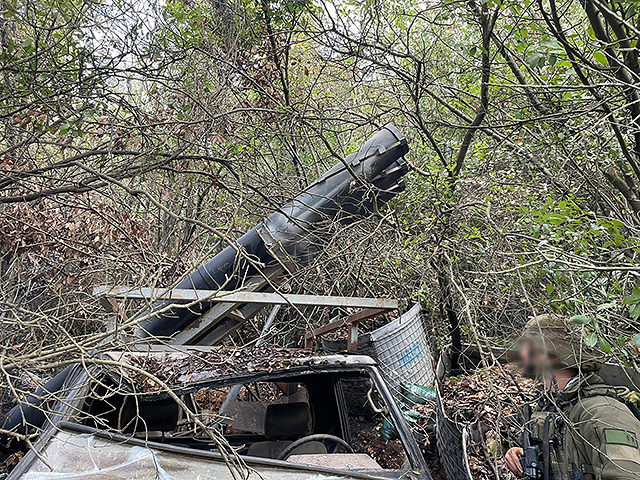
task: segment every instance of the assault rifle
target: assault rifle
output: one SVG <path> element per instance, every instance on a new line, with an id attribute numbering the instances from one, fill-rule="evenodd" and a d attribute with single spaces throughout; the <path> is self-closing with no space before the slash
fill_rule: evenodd
<path id="1" fill-rule="evenodd" d="M 537 479 L 542 478 L 542 470 L 540 467 L 539 456 L 537 448 L 532 444 L 530 428 L 531 418 L 531 405 L 525 405 L 523 410 L 524 426 L 522 443 L 523 453 L 520 459 L 525 477 L 527 479 Z"/>

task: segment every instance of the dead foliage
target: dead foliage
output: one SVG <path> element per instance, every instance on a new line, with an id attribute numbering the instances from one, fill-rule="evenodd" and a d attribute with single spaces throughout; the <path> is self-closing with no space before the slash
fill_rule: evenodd
<path id="1" fill-rule="evenodd" d="M 17 465 L 24 456 L 24 452 L 15 452 L 7 457 L 2 461 L 0 463 L 0 476 L 4 476 L 9 474 Z"/>
<path id="2" fill-rule="evenodd" d="M 229 392 L 229 388 L 224 388 L 222 389 L 205 389 L 194 393 L 194 400 L 201 409 L 214 414 L 218 413 L 222 405 L 226 399 Z"/>
<path id="3" fill-rule="evenodd" d="M 269 373 L 275 371 L 288 369 L 299 364 L 299 360 L 309 357 L 309 351 L 278 348 L 264 347 L 231 349 L 226 347 L 219 347 L 203 352 L 193 351 L 188 354 L 176 354 L 172 352 L 159 355 L 125 355 L 126 361 L 140 368 L 169 386 L 178 387 L 193 383 L 261 372 Z M 149 376 L 130 371 L 126 374 L 138 388 L 151 393 L 160 391 L 163 387 Z"/>
<path id="4" fill-rule="evenodd" d="M 450 419 L 460 424 L 472 424 L 472 433 L 468 453 L 468 459 L 472 477 L 478 480 L 499 478 L 504 479 L 513 478 L 506 467 L 503 458 L 506 451 L 514 442 L 519 440 L 520 413 L 524 404 L 534 402 L 537 392 L 535 381 L 526 377 L 515 367 L 507 365 L 478 370 L 473 374 L 448 378 L 442 383 L 441 390 L 445 411 Z"/>

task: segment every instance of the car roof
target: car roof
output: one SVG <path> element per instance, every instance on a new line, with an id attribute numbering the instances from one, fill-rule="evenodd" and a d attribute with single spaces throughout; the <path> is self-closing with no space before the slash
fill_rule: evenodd
<path id="1" fill-rule="evenodd" d="M 133 348 L 125 350 L 114 350 L 101 354 L 101 358 L 116 362 L 120 374 L 134 383 L 137 387 L 150 392 L 163 389 L 155 379 L 159 379 L 162 383 L 173 387 L 240 377 L 253 376 L 264 374 L 272 375 L 281 372 L 304 370 L 306 368 L 326 368 L 337 369 L 344 367 L 349 369 L 370 367 L 376 364 L 371 357 L 363 355 L 315 355 L 307 350 L 270 347 L 262 347 L 239 348 L 215 346 L 178 346 L 156 345 L 138 345 Z"/>

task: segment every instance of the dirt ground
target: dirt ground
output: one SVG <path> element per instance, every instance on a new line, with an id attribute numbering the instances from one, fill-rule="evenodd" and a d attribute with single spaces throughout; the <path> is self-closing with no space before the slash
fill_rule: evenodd
<path id="1" fill-rule="evenodd" d="M 385 441 L 381 436 L 380 432 L 381 424 L 373 420 L 366 419 L 363 417 L 355 417 L 350 419 L 350 428 L 352 436 L 352 446 L 355 451 L 368 454 L 372 458 L 385 469 L 400 469 L 404 462 L 404 449 L 400 440 L 395 440 Z"/>

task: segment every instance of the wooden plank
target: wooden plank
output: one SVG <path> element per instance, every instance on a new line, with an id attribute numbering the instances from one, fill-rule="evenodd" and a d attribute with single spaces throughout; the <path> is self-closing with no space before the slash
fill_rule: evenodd
<path id="1" fill-rule="evenodd" d="M 205 334 L 208 330 L 215 327 L 221 320 L 226 318 L 227 314 L 237 308 L 239 304 L 233 303 L 223 302 L 218 303 L 187 326 L 175 334 L 171 339 L 171 343 L 175 345 L 188 345 L 201 344 L 197 342 L 198 337 Z"/>
<path id="2" fill-rule="evenodd" d="M 237 311 L 241 312 L 244 320 L 240 321 L 237 317 L 227 314 L 226 318 L 221 322 L 207 329 L 199 328 L 187 343 L 192 344 L 196 343 L 199 345 L 214 345 L 219 341 L 242 326 L 244 322 L 252 318 L 267 305 L 259 304 L 250 304 L 245 306 Z"/>
<path id="3" fill-rule="evenodd" d="M 191 324 L 175 334 L 172 340 L 173 344 L 191 345 L 195 344 L 206 345 L 212 345 L 238 328 L 254 314 L 258 312 L 265 305 L 255 304 L 243 307 L 241 317 L 234 313 L 243 304 L 234 302 L 220 302 L 215 305 Z M 245 291 L 251 291 L 271 288 L 268 283 L 280 275 L 280 268 L 271 267 L 263 271 L 264 275 L 257 275 L 245 280 Z"/>
<path id="4" fill-rule="evenodd" d="M 259 304 L 272 304 L 310 306 L 343 307 L 370 309 L 394 310 L 398 308 L 398 299 L 331 296 L 292 294 L 244 291 L 234 291 L 144 288 L 133 289 L 129 287 L 117 286 L 100 286 L 94 288 L 94 295 L 118 298 L 186 301 L 217 302 L 223 303 L 244 304 L 254 303 Z"/>

